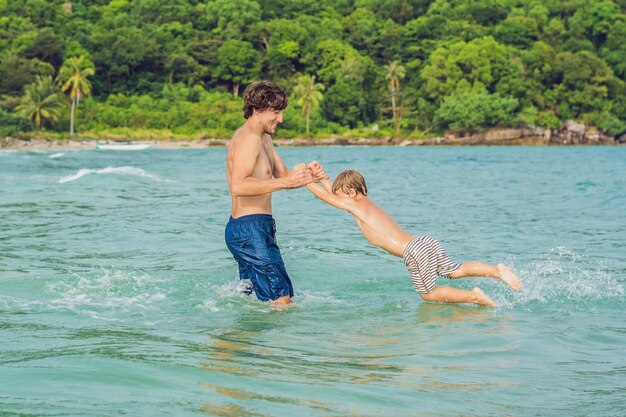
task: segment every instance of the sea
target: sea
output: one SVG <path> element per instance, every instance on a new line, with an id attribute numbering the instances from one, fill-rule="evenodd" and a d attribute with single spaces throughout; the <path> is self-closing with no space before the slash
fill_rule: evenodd
<path id="1" fill-rule="evenodd" d="M 283 310 L 241 292 L 236 264 L 224 243 L 224 227 L 229 217 L 231 202 L 225 175 L 225 148 L 153 149 L 142 151 L 63 150 L 0 150 L 0 416 L 352 416 L 478 416 L 626 416 L 626 147 L 278 147 L 287 166 L 318 160 L 332 177 L 347 168 L 363 173 L 372 199 L 410 233 L 437 238 L 454 261 L 505 262 L 524 282 L 519 294 L 493 278 L 439 279 L 438 283 L 464 289 L 480 288 L 497 303 L 497 308 L 424 302 L 415 291 L 402 260 L 368 244 L 350 214 L 327 205 L 304 189 L 277 191 L 272 198 L 278 243 L 295 290 L 292 307 Z"/>

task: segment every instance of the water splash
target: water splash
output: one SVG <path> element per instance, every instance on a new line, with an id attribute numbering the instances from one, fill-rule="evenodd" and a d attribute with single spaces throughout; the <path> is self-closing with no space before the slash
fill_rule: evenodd
<path id="1" fill-rule="evenodd" d="M 542 304 L 575 306 L 587 308 L 588 304 L 621 299 L 624 295 L 624 286 L 614 274 L 610 272 L 608 267 L 603 259 L 592 258 L 569 250 L 559 245 L 546 253 L 538 260 L 530 263 L 523 268 L 515 268 L 523 282 L 523 288 L 521 292 L 505 302 L 498 300 L 500 305 L 514 305 L 538 303 Z"/>
<path id="2" fill-rule="evenodd" d="M 129 271 L 101 268 L 95 272 L 85 273 L 72 273 L 65 279 L 48 285 L 47 289 L 52 295 L 51 299 L 47 301 L 47 307 L 54 310 L 66 310 L 84 313 L 95 318 L 104 318 L 115 319 L 118 314 L 130 314 L 141 315 L 153 308 L 157 308 L 159 303 L 167 298 L 167 294 L 159 284 L 159 280 L 141 271 Z"/>
<path id="3" fill-rule="evenodd" d="M 244 280 L 234 279 L 217 286 L 208 290 L 210 296 L 199 303 L 196 308 L 214 313 L 223 312 L 231 307 L 238 310 L 245 309 L 246 311 L 267 312 L 273 312 L 275 309 L 272 303 L 259 301 L 253 291 L 250 295 L 245 294 L 249 284 L 249 280 Z M 314 306 L 325 305 L 351 305 L 344 300 L 334 297 L 331 291 L 321 291 L 299 290 L 295 289 L 296 293 L 289 308 L 310 308 Z"/>
<path id="4" fill-rule="evenodd" d="M 129 175 L 133 175 L 147 178 L 152 179 L 156 181 L 162 181 L 160 177 L 149 173 L 140 168 L 128 166 L 124 166 L 122 167 L 109 167 L 102 169 L 97 170 L 91 169 L 81 169 L 76 173 L 72 175 L 66 176 L 59 179 L 58 183 L 61 184 L 74 181 L 79 179 L 86 175 L 93 174 L 106 174 Z"/>

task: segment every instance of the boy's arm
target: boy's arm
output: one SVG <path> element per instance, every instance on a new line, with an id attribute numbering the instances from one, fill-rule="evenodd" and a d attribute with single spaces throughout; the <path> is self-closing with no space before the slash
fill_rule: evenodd
<path id="1" fill-rule="evenodd" d="M 306 187 L 317 197 L 328 204 L 340 209 L 348 211 L 352 213 L 354 209 L 354 200 L 349 198 L 345 198 L 339 197 L 331 193 L 325 189 L 326 188 L 315 183 L 309 183 Z M 324 181 L 329 182 L 328 179 Z"/>
<path id="2" fill-rule="evenodd" d="M 327 192 L 332 194 L 332 181 L 330 181 L 329 177 L 325 171 L 323 166 L 316 161 L 312 161 L 309 165 L 309 167 L 318 181 L 323 187 Z"/>
<path id="3" fill-rule="evenodd" d="M 320 183 L 325 190 L 329 193 L 332 193 L 332 181 L 331 181 L 327 178 L 325 179 L 320 181 Z"/>

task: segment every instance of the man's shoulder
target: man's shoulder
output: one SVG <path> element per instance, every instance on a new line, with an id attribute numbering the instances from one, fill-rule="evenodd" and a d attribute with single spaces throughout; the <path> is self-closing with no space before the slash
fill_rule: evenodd
<path id="1" fill-rule="evenodd" d="M 263 140 L 262 136 L 252 130 L 245 125 L 242 125 L 233 135 L 229 143 L 230 146 L 238 146 L 244 143 L 251 145 L 260 145 Z"/>

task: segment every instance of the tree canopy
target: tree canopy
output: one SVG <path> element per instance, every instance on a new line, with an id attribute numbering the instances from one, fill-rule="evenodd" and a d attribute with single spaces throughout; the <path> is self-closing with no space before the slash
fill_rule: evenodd
<path id="1" fill-rule="evenodd" d="M 302 97 L 303 80 L 316 84 L 315 96 L 289 110 L 280 133 L 289 137 L 311 132 L 321 134 L 380 126 L 379 134 L 415 134 L 453 130 L 478 130 L 492 126 L 530 125 L 552 127 L 570 118 L 590 123 L 616 136 L 626 131 L 626 1 L 616 0 L 334 0 L 48 0 L 0 1 L 0 110 L 4 116 L 17 111 L 39 126 L 64 132 L 70 123 L 69 112 L 36 118 L 25 109 L 34 105 L 47 78 L 57 79 L 73 57 L 90 63 L 88 73 L 91 96 L 82 93 L 79 130 L 102 131 L 121 129 L 166 129 L 183 134 L 205 133 L 226 138 L 241 121 L 241 90 L 255 79 L 278 81 L 294 97 Z"/>

